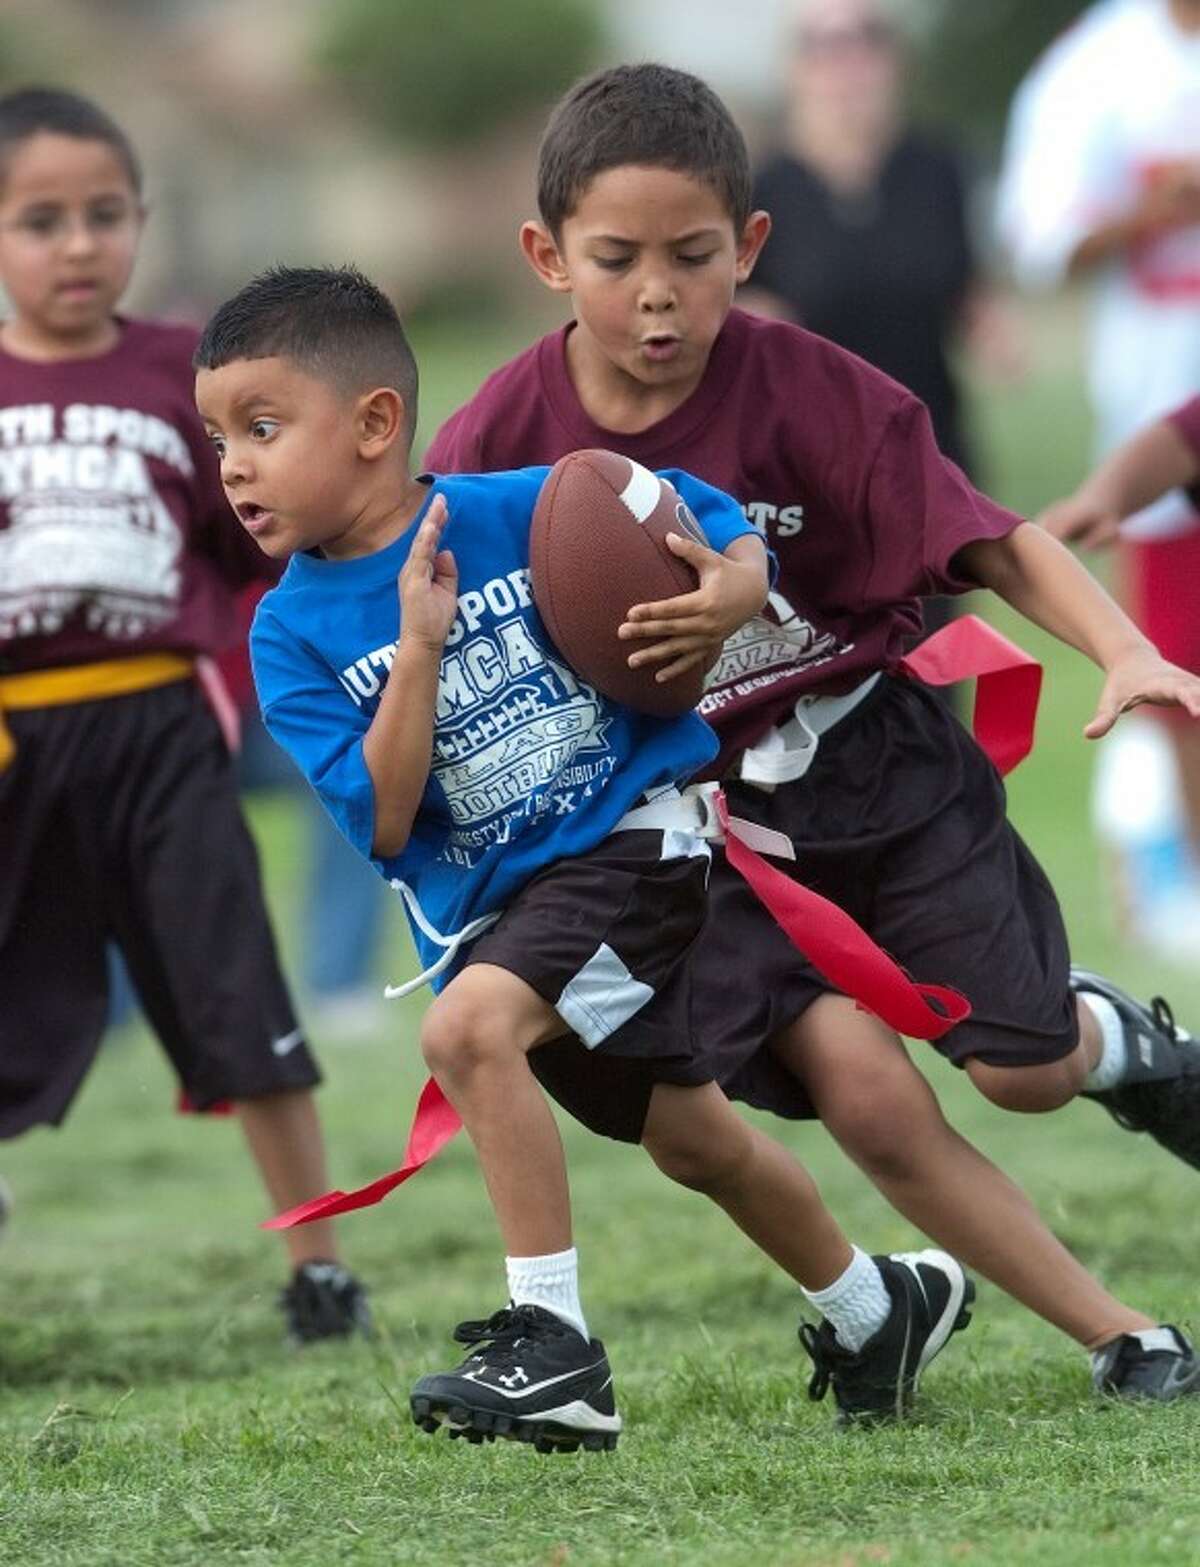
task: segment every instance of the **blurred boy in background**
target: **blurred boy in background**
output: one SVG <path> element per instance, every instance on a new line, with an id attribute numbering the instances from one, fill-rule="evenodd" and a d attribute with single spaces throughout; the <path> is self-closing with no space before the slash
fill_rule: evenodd
<path id="1" fill-rule="evenodd" d="M 1101 456 L 1188 399 L 1200 384 L 1200 0 L 1103 0 L 1092 6 L 1046 51 L 1024 80 L 1012 104 L 999 197 L 999 224 L 1020 282 L 1040 290 L 1084 280 L 1092 291 L 1087 383 L 1095 418 L 1095 449 Z M 1119 531 L 1120 598 L 1165 657 L 1183 668 L 1200 671 L 1200 520 L 1193 496 L 1174 488 L 1127 517 Z M 1108 813 L 1108 834 L 1132 862 L 1125 882 L 1139 892 L 1131 911 L 1134 931 L 1186 958 L 1200 954 L 1200 881 L 1189 845 L 1200 839 L 1200 725 L 1171 723 L 1165 726 L 1178 776 L 1181 824 L 1169 852 L 1162 835 Z M 1101 764 L 1098 786 L 1104 790 L 1106 770 L 1120 766 L 1121 735 Z M 1062 539 L 1083 538 L 1060 512 L 1056 530 Z"/>
<path id="2" fill-rule="evenodd" d="M 191 397 L 191 330 L 118 315 L 144 223 L 140 165 L 122 130 L 92 103 L 63 91 L 32 89 L 0 99 L 0 276 L 12 307 L 0 335 L 0 1137 L 63 1120 L 99 1046 L 109 1005 L 105 944 L 119 945 L 148 1016 L 193 1107 L 202 1111 L 231 1100 L 272 1201 L 277 1207 L 316 1195 L 326 1182 L 322 1139 L 311 1090 L 319 1080 L 281 974 L 262 897 L 255 850 L 238 808 L 233 760 L 197 678 L 197 659 L 220 650 L 235 635 L 234 592 L 271 569 L 229 513 Z M 294 1274 L 281 1299 L 289 1334 L 295 1342 L 348 1334 L 368 1324 L 364 1291 L 337 1259 L 330 1225 L 286 1239 Z"/>

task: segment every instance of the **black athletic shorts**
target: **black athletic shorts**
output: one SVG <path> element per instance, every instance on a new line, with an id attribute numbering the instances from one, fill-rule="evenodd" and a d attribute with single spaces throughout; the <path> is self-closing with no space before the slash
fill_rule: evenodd
<path id="1" fill-rule="evenodd" d="M 0 1137 L 10 1137 L 37 1123 L 60 1124 L 98 1049 L 109 1008 L 105 945 L 110 938 L 120 945 L 143 1007 L 194 1107 L 315 1085 L 320 1076 L 305 1044 L 283 979 L 263 900 L 256 851 L 239 809 L 232 761 L 198 686 L 188 679 L 151 690 L 89 702 L 5 714 L 18 748 L 12 765 L 0 777 Z"/>
<path id="2" fill-rule="evenodd" d="M 1007 819 L 1003 782 L 974 739 L 926 687 L 903 678 L 886 678 L 845 721 L 823 736 L 807 777 L 768 793 L 736 780 L 726 784 L 731 812 L 787 833 L 797 849 L 796 863 L 774 862 L 844 909 L 915 979 L 958 988 L 972 1004 L 972 1015 L 932 1045 L 960 1068 L 970 1057 L 1001 1068 L 1057 1061 L 1074 1050 L 1078 1036 L 1069 977 L 1069 945 L 1055 893 L 1034 857 Z M 742 1030 L 744 1065 L 722 1076 L 730 1095 L 774 1109 L 777 1067 L 754 1058 L 756 1033 L 735 1013 L 717 1042 L 727 1063 L 737 1056 L 736 1036 Z M 778 980 L 787 953 L 774 933 L 743 942 L 751 988 L 776 988 L 769 1024 L 804 1010 L 803 977 Z M 732 963 L 731 934 L 745 908 L 745 893 L 726 866 L 713 880 L 713 958 Z M 809 969 L 810 1000 L 829 987 Z M 717 1006 L 721 995 L 713 989 L 706 997 Z"/>
<path id="3" fill-rule="evenodd" d="M 587 854 L 555 863 L 528 883 L 494 927 L 473 943 L 467 963 L 491 963 L 516 974 L 554 1008 L 574 1032 L 532 1050 L 530 1067 L 554 1098 L 593 1131 L 638 1142 L 654 1082 L 693 1084 L 712 1080 L 709 1064 L 697 1055 L 689 956 L 705 918 L 705 896 L 710 860 L 707 848 L 698 842 L 691 857 L 672 853 L 678 838 L 658 830 L 617 831 Z"/>
<path id="4" fill-rule="evenodd" d="M 917 980 L 955 986 L 972 1002 L 973 1014 L 932 1046 L 958 1067 L 973 1057 L 997 1067 L 1053 1062 L 1070 1053 L 1079 1037 L 1068 981 L 1069 949 L 1056 897 L 1039 865 L 1006 818 L 1004 785 L 983 752 L 941 701 L 916 682 L 887 678 L 840 724 L 823 736 L 806 777 L 768 792 L 732 779 L 725 786 L 731 812 L 784 833 L 796 844 L 797 860 L 772 862 L 846 910 Z M 691 1043 L 692 1062 L 731 1097 L 794 1119 L 815 1115 L 801 1084 L 780 1065 L 765 1043 L 831 987 L 805 962 L 719 851 L 714 858 L 705 924 L 689 955 L 689 1000 L 697 1032 Z M 557 1049 L 555 1098 L 569 1102 L 574 1048 L 566 1041 Z M 621 1101 L 620 1061 L 603 1062 L 605 1081 L 590 1090 Z M 635 1080 L 627 1093 L 635 1101 L 640 1089 Z"/>

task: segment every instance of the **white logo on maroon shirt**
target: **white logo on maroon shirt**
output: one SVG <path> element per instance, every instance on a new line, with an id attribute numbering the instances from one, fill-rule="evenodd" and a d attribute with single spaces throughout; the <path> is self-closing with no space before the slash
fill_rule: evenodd
<path id="1" fill-rule="evenodd" d="M 747 519 L 754 528 L 766 537 L 772 531 L 780 538 L 795 537 L 803 530 L 804 507 L 798 503 L 781 507 L 766 501 L 745 502 L 742 508 Z"/>
<path id="2" fill-rule="evenodd" d="M 0 449 L 0 499 L 8 504 L 10 527 L 0 532 L 0 638 L 55 632 L 81 607 L 89 629 L 115 639 L 137 638 L 179 613 L 181 529 L 158 494 L 145 459 L 150 454 L 189 474 L 193 465 L 180 436 L 163 422 L 130 410 L 74 404 L 62 413 L 62 437 L 54 438 L 54 411 L 50 404 L 8 409 Z"/>

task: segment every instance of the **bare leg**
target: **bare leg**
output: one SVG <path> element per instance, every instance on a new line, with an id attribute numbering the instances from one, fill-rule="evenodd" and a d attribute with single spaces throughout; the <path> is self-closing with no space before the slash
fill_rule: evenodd
<path id="1" fill-rule="evenodd" d="M 313 1095 L 309 1090 L 292 1090 L 240 1101 L 237 1107 L 243 1132 L 276 1211 L 293 1207 L 322 1193 L 328 1187 L 323 1140 Z M 282 1237 L 294 1267 L 313 1260 L 336 1260 L 337 1252 L 332 1221 L 321 1220 L 284 1231 Z"/>
<path id="2" fill-rule="evenodd" d="M 506 970 L 483 963 L 468 966 L 442 992 L 424 1015 L 421 1042 L 426 1062 L 460 1116 L 476 1151 L 508 1255 L 537 1258 L 571 1248 L 571 1217 L 565 1158 L 558 1130 L 546 1098 L 528 1066 L 527 1050 L 562 1033 L 565 1027 L 552 1008 L 525 983 Z"/>
<path id="3" fill-rule="evenodd" d="M 658 1084 L 653 1091 L 642 1142 L 662 1171 L 681 1184 L 705 1194 L 718 1204 L 754 1243 L 803 1286 L 813 1291 L 826 1288 L 844 1273 L 853 1258 L 850 1244 L 826 1208 L 808 1172 L 780 1145 L 742 1120 L 715 1083 L 693 1088 Z"/>
<path id="4" fill-rule="evenodd" d="M 1089 1350 L 1121 1334 L 1156 1325 L 1152 1319 L 1123 1305 L 1106 1291 L 1052 1234 L 1022 1190 L 948 1125 L 929 1085 L 910 1060 L 896 1035 L 841 996 L 821 997 L 775 1045 L 776 1053 L 802 1081 L 828 1130 L 895 1208 L 932 1239 Z"/>
<path id="5" fill-rule="evenodd" d="M 1101 1032 L 1094 1014 L 1088 1006 L 1076 1000 L 1076 1014 L 1079 1031 L 1079 1042 L 1071 1053 L 1057 1061 L 1038 1065 L 1008 1067 L 996 1066 L 973 1059 L 967 1062 L 966 1071 L 974 1086 L 994 1105 L 1019 1113 L 1043 1113 L 1059 1108 L 1077 1095 L 1087 1074 L 1099 1061 L 1101 1052 Z"/>

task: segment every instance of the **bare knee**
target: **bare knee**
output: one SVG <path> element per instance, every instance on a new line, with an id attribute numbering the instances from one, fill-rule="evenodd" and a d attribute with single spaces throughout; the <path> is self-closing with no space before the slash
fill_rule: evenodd
<path id="1" fill-rule="evenodd" d="M 974 1086 L 992 1103 L 1001 1108 L 1019 1113 L 1041 1113 L 1057 1109 L 1074 1098 L 1081 1088 L 1086 1069 L 1082 1051 L 1078 1049 L 1059 1061 L 1026 1066 L 1000 1067 L 972 1059 L 966 1063 L 966 1070 Z"/>
<path id="2" fill-rule="evenodd" d="M 472 998 L 461 998 L 447 991 L 433 1002 L 424 1015 L 420 1033 L 420 1047 L 427 1066 L 435 1078 L 442 1083 L 465 1080 L 483 1068 L 510 1054 L 513 1048 L 511 1031 L 499 1028 L 494 1011 Z"/>
<path id="3" fill-rule="evenodd" d="M 661 1172 L 673 1181 L 693 1191 L 715 1198 L 736 1183 L 744 1165 L 744 1155 L 727 1149 L 715 1150 L 688 1143 L 667 1144 L 644 1139 L 644 1145 Z"/>

